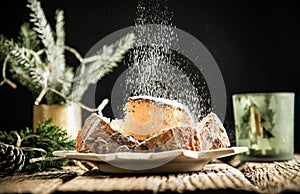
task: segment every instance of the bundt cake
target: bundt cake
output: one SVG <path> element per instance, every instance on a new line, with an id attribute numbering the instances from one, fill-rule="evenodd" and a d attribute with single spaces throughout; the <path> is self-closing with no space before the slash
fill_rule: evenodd
<path id="1" fill-rule="evenodd" d="M 156 152 L 180 149 L 183 149 L 195 151 L 215 149 L 229 147 L 230 143 L 225 129 L 220 120 L 215 113 L 211 113 L 202 119 L 200 123 L 196 124 L 187 107 L 174 100 L 171 100 L 146 96 L 136 96 L 129 98 L 125 106 L 125 115 L 123 119 L 111 119 L 93 113 L 86 119 L 83 127 L 78 133 L 76 141 L 76 150 L 79 152 L 110 153 L 121 152 Z"/>

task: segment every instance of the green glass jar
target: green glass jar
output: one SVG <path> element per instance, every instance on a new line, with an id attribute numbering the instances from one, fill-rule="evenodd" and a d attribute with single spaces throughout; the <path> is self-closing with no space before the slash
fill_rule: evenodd
<path id="1" fill-rule="evenodd" d="M 241 161 L 280 161 L 292 159 L 294 154 L 294 102 L 295 94 L 291 92 L 276 92 L 274 93 L 251 93 L 235 94 L 232 96 L 233 104 L 234 117 L 236 137 L 236 142 L 237 146 L 248 146 L 249 151 L 238 156 Z"/>

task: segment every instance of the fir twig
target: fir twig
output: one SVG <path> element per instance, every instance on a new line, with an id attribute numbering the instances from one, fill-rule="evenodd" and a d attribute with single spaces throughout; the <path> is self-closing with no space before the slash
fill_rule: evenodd
<path id="1" fill-rule="evenodd" d="M 72 94 L 74 101 L 79 101 L 90 84 L 94 84 L 102 77 L 106 74 L 112 71 L 113 68 L 117 66 L 117 62 L 121 61 L 124 55 L 131 47 L 134 42 L 135 38 L 134 33 L 129 33 L 116 42 L 108 46 L 104 46 L 99 52 L 94 55 L 88 58 L 84 59 L 80 69 L 79 70 L 76 81 L 73 88 Z"/>
<path id="2" fill-rule="evenodd" d="M 0 56 L 4 61 L 2 72 L 4 80 L 0 82 L 0 86 L 6 83 L 16 88 L 16 85 L 6 77 L 6 71 L 8 66 L 11 73 L 12 77 L 28 88 L 33 93 L 36 98 L 35 104 L 43 103 L 50 104 L 62 104 L 71 101 L 79 103 L 81 107 L 90 111 L 97 111 L 97 109 L 90 108 L 80 103 L 83 96 L 89 85 L 94 84 L 106 74 L 112 71 L 117 64 L 122 59 L 124 54 L 130 49 L 134 41 L 135 37 L 133 33 L 128 34 L 109 46 L 105 46 L 92 56 L 84 59 L 75 49 L 65 45 L 64 14 L 63 10 L 57 10 L 55 16 L 56 20 L 55 31 L 53 32 L 39 1 L 37 0 L 28 0 L 27 7 L 32 11 L 30 21 L 33 25 L 32 29 L 28 23 L 24 23 L 21 27 L 20 32 L 19 42 L 16 43 L 11 40 L 6 39 L 3 35 L 0 35 Z M 66 66 L 65 51 L 69 51 L 78 59 L 81 64 L 75 77 L 72 67 Z"/>
<path id="3" fill-rule="evenodd" d="M 4 49 L 9 50 L 9 61 L 14 64 L 11 68 L 12 71 L 16 74 L 15 77 L 20 80 L 23 85 L 35 86 L 35 88 L 39 88 L 40 87 L 44 84 L 47 79 L 47 75 L 49 72 L 45 69 L 39 56 L 35 52 L 24 47 L 20 48 L 18 44 L 14 43 L 13 41 L 5 40 L 2 46 Z"/>
<path id="4" fill-rule="evenodd" d="M 56 13 L 56 39 L 56 63 L 57 63 L 55 67 L 57 72 L 58 71 L 64 72 L 65 64 L 65 59 L 64 50 L 65 40 L 64 21 L 64 12 L 61 10 L 57 10 Z M 58 75 L 59 73 L 60 72 L 55 73 Z M 58 76 L 57 78 L 59 78 Z"/>
<path id="5" fill-rule="evenodd" d="M 56 56 L 55 51 L 56 50 L 54 36 L 49 23 L 48 23 L 43 10 L 41 7 L 40 2 L 36 0 L 28 0 L 29 5 L 28 3 L 27 7 L 31 9 L 32 13 L 30 15 L 31 17 L 30 22 L 31 22 L 35 25 L 34 29 L 38 34 L 45 48 L 46 55 L 49 62 L 54 64 L 53 66 L 55 67 L 55 60 Z"/>
<path id="6" fill-rule="evenodd" d="M 28 49 L 37 50 L 38 50 L 40 45 L 40 41 L 36 32 L 30 28 L 30 24 L 26 22 L 27 23 L 22 24 L 20 30 L 20 34 L 19 41 L 20 41 L 22 46 Z"/>
<path id="7" fill-rule="evenodd" d="M 58 126 L 57 126 L 52 123 L 52 119 L 47 119 L 40 123 L 36 129 L 31 129 L 27 128 L 23 130 L 13 133 L 8 133 L 5 131 L 0 131 L 0 141 L 6 144 L 15 145 L 18 139 L 17 137 L 21 138 L 21 142 L 20 147 L 23 150 L 26 157 L 25 165 L 22 171 L 32 172 L 41 171 L 47 168 L 54 167 L 58 168 L 62 166 L 68 160 L 64 159 L 54 158 L 53 151 L 58 150 L 75 150 L 75 141 L 70 139 L 66 131 Z M 34 163 L 30 162 L 34 161 Z M 16 136 L 14 135 L 19 134 Z"/>
<path id="8" fill-rule="evenodd" d="M 33 12 L 31 15 L 32 17 L 31 22 L 33 22 L 35 26 L 34 30 L 38 33 L 41 40 L 45 48 L 45 50 L 50 67 L 49 69 L 51 73 L 48 76 L 47 82 L 53 88 L 60 88 L 62 93 L 67 94 L 70 92 L 71 84 L 66 83 L 62 84 L 56 80 L 63 78 L 72 79 L 73 75 L 69 69 L 65 69 L 64 42 L 65 42 L 64 21 L 63 10 L 56 10 L 56 41 L 53 33 L 49 23 L 48 23 L 40 4 L 37 0 L 28 0 L 29 3 L 28 6 Z M 54 103 L 53 99 L 56 100 L 52 93 L 46 94 L 46 99 L 50 104 Z M 42 92 L 39 96 L 43 96 Z"/>

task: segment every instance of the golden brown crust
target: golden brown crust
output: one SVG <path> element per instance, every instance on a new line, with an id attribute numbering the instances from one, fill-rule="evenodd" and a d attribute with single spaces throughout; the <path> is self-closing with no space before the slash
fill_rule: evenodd
<path id="1" fill-rule="evenodd" d="M 161 133 L 154 136 L 140 143 L 140 144 L 136 149 L 136 151 L 142 150 L 155 151 L 153 152 L 160 151 L 166 151 L 179 149 L 183 149 L 195 151 L 200 151 L 200 139 L 199 134 L 198 134 L 196 129 L 189 127 L 177 127 L 162 131 Z"/>
<path id="2" fill-rule="evenodd" d="M 108 153 L 112 153 L 117 152 L 122 149 L 123 150 L 128 151 L 137 144 L 137 141 L 130 135 L 123 134 L 112 128 L 110 124 L 103 118 L 96 114 L 92 114 L 87 118 L 83 128 L 79 132 L 76 139 L 76 150 L 79 152 L 91 152 L 99 154 Z"/>
<path id="3" fill-rule="evenodd" d="M 204 150 L 210 150 L 222 148 L 226 148 L 230 146 L 230 142 L 227 134 L 225 128 L 224 128 L 222 123 L 219 119 L 216 114 L 212 113 L 210 113 L 200 122 L 198 130 L 199 130 L 201 141 L 201 149 Z"/>
<path id="4" fill-rule="evenodd" d="M 148 149 L 152 149 L 156 147 L 157 147 L 166 143 L 172 139 L 174 135 L 173 136 L 173 131 L 171 130 L 166 130 L 162 132 L 161 133 L 146 140 L 144 142 Z"/>
<path id="5" fill-rule="evenodd" d="M 81 148 L 83 148 L 83 141 L 79 132 L 76 138 L 76 151 L 79 152 L 85 151 Z"/>
<path id="6" fill-rule="evenodd" d="M 130 120 L 129 125 L 125 124 L 117 119 L 111 122 L 106 118 L 93 113 L 86 119 L 83 127 L 79 132 L 76 141 L 76 150 L 79 152 L 108 153 L 123 152 L 155 152 L 182 149 L 196 151 L 214 149 L 229 147 L 230 143 L 225 129 L 216 114 L 212 113 L 203 118 L 198 127 L 194 127 L 193 122 L 189 122 L 191 118 L 185 107 L 181 108 L 181 104 L 174 103 L 174 108 L 170 102 L 159 99 L 158 101 L 146 98 L 138 97 L 133 99 L 128 99 L 127 111 L 133 111 L 134 120 Z M 154 117 L 152 121 L 148 123 L 147 116 L 143 118 L 143 113 L 148 111 L 151 102 L 155 102 L 150 117 Z M 140 103 L 145 104 L 146 108 L 136 106 Z M 143 131 L 144 133 L 139 134 L 133 133 Z M 128 129 L 135 129 L 129 132 Z M 158 107 L 157 111 L 154 109 Z"/>

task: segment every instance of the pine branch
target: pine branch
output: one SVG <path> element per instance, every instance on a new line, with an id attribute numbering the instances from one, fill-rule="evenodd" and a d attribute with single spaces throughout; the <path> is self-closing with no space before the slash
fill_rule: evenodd
<path id="1" fill-rule="evenodd" d="M 64 15 L 62 10 L 56 10 L 56 42 L 54 35 L 42 9 L 40 3 L 36 0 L 28 0 L 29 3 L 28 6 L 33 13 L 31 15 L 32 19 L 29 21 L 33 22 L 35 26 L 34 30 L 38 33 L 41 40 L 45 48 L 46 55 L 49 62 L 50 68 L 50 73 L 47 82 L 48 82 L 47 86 L 60 91 L 65 95 L 69 95 L 71 91 L 71 84 L 67 82 L 65 83 L 60 82 L 57 80 L 66 80 L 71 81 L 73 78 L 73 73 L 71 68 L 65 68 L 65 62 L 64 47 L 65 43 L 64 20 Z M 50 92 L 45 95 L 45 97 L 47 104 L 53 104 L 65 102 L 66 101 L 54 93 Z"/>
<path id="2" fill-rule="evenodd" d="M 120 62 L 124 55 L 131 47 L 135 40 L 135 36 L 133 33 L 129 33 L 120 39 L 116 42 L 108 46 L 105 46 L 93 56 L 84 59 L 82 64 L 77 74 L 76 81 L 73 86 L 72 97 L 74 101 L 80 101 L 85 92 L 90 84 L 94 84 L 106 74 L 110 72 L 117 66 L 117 62 Z"/>
<path id="3" fill-rule="evenodd" d="M 61 84 L 61 92 L 66 96 L 70 94 L 71 93 L 72 85 L 71 81 L 73 80 L 74 76 L 73 69 L 70 67 L 65 67 L 65 54 L 64 56 L 65 48 L 65 40 L 64 21 L 64 12 L 61 10 L 57 10 L 56 13 L 56 34 L 57 38 L 56 40 L 57 60 L 57 67 L 56 71 L 59 71 L 64 73 L 62 74 L 56 74 L 60 76 L 55 78 L 57 79 L 60 86 Z M 66 82 L 62 82 L 59 80 L 66 80 Z"/>
<path id="4" fill-rule="evenodd" d="M 0 37 L 0 58 L 1 60 L 5 59 L 10 52 L 10 48 L 8 42 L 14 43 L 14 41 L 12 40 L 7 39 L 4 35 L 1 34 Z"/>
<path id="5" fill-rule="evenodd" d="M 36 129 L 27 128 L 16 133 L 8 133 L 4 131 L 0 131 L 0 142 L 13 145 L 16 145 L 18 140 L 18 135 L 21 140 L 20 146 L 24 151 L 26 158 L 25 165 L 22 171 L 33 172 L 44 170 L 44 169 L 54 167 L 61 167 L 67 159 L 53 160 L 47 160 L 53 158 L 52 152 L 56 150 L 75 150 L 75 140 L 70 140 L 69 136 L 65 130 L 53 124 L 52 119 L 47 119 L 40 123 Z M 45 150 L 47 155 L 45 160 L 39 161 L 34 163 L 30 163 L 30 160 L 42 157 L 45 157 Z"/>
<path id="6" fill-rule="evenodd" d="M 33 92 L 37 92 L 36 90 L 39 88 L 43 87 L 43 86 L 46 82 L 48 70 L 44 67 L 42 62 L 40 58 L 35 52 L 24 47 L 18 47 L 20 46 L 12 41 L 5 39 L 2 40 L 1 49 L 10 55 L 8 60 L 10 64 L 10 69 L 13 73 L 13 77 L 18 80 L 21 84 L 29 87 Z"/>
<path id="7" fill-rule="evenodd" d="M 57 67 L 55 67 L 56 69 L 56 71 L 60 71 L 63 72 L 65 67 L 65 59 L 64 50 L 65 40 L 64 21 L 64 12 L 61 10 L 57 10 L 56 13 L 56 63 Z"/>
<path id="8" fill-rule="evenodd" d="M 30 24 L 29 23 L 25 23 L 21 25 L 20 30 L 19 42 L 20 42 L 22 47 L 24 47 L 28 49 L 35 50 L 39 50 L 40 42 L 40 41 L 36 32 L 30 28 Z"/>
<path id="9" fill-rule="evenodd" d="M 2 69 L 4 80 L 0 82 L 0 86 L 6 83 L 15 86 L 6 76 L 6 66 L 12 73 L 12 77 L 17 80 L 23 85 L 33 92 L 38 97 L 36 103 L 44 102 L 47 104 L 62 104 L 70 100 L 79 103 L 90 84 L 94 84 L 106 74 L 110 72 L 116 67 L 123 56 L 131 47 L 135 38 L 134 34 L 130 33 L 111 45 L 105 46 L 94 55 L 88 58 L 83 59 L 76 50 L 65 45 L 64 14 L 62 10 L 56 11 L 56 21 L 55 32 L 52 31 L 50 25 L 47 21 L 45 14 L 38 0 L 28 0 L 27 6 L 32 12 L 30 22 L 34 24 L 32 30 L 29 24 L 25 24 L 21 26 L 19 42 L 18 45 L 12 41 L 7 40 L 4 36 L 0 35 L 0 57 L 6 62 Z M 78 70 L 75 78 L 73 68 L 66 66 L 65 49 L 71 52 L 82 64 Z"/>
<path id="10" fill-rule="evenodd" d="M 55 42 L 53 32 L 52 32 L 50 24 L 48 23 L 43 10 L 41 7 L 40 2 L 36 0 L 28 0 L 29 5 L 28 3 L 27 7 L 30 8 L 33 13 L 30 14 L 31 17 L 30 22 L 32 22 L 35 26 L 33 29 L 37 32 L 46 50 L 45 50 L 47 57 L 48 60 L 51 64 L 55 62 L 56 55 L 55 54 Z M 51 65 L 54 66 L 56 65 Z"/>

